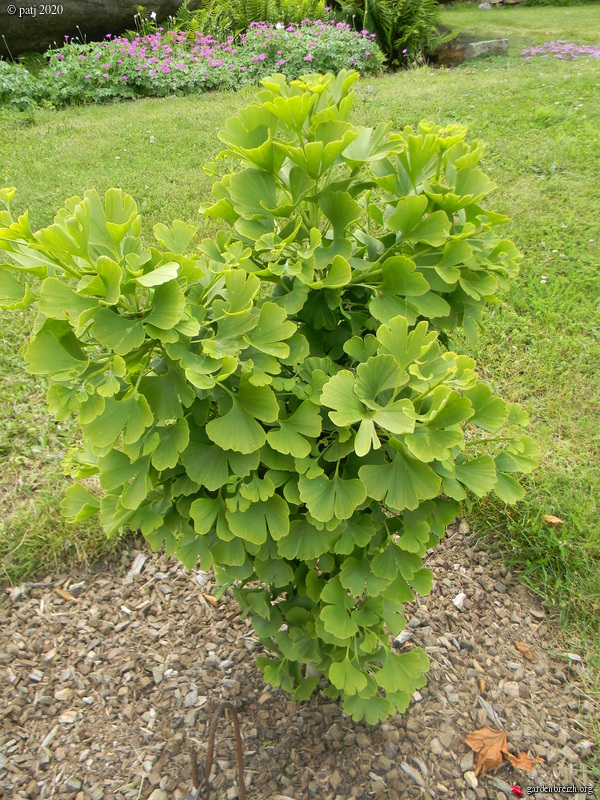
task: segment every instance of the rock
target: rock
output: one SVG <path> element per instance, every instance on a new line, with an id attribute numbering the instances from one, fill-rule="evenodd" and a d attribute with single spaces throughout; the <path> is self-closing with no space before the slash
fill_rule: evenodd
<path id="1" fill-rule="evenodd" d="M 476 776 L 474 771 L 466 771 L 463 776 L 468 786 L 472 789 L 476 789 L 478 785 L 478 780 Z"/>
<path id="2" fill-rule="evenodd" d="M 561 752 L 566 759 L 571 763 L 579 763 L 579 757 L 577 753 L 575 753 L 573 749 L 566 744 L 561 750 Z"/>
<path id="3" fill-rule="evenodd" d="M 465 60 L 479 56 L 490 55 L 506 55 L 508 52 L 508 39 L 497 39 L 493 40 L 474 42 L 470 42 L 465 49 Z"/>
<path id="4" fill-rule="evenodd" d="M 411 639 L 412 634 L 409 630 L 405 630 L 400 632 L 394 639 L 394 646 L 399 648 L 403 646 L 405 643 Z"/>
<path id="5" fill-rule="evenodd" d="M 469 752 L 462 756 L 459 763 L 462 772 L 464 773 L 473 769 L 474 765 L 474 755 L 473 751 L 469 751 Z"/>
<path id="6" fill-rule="evenodd" d="M 68 789 L 72 791 L 79 791 L 82 786 L 81 780 L 75 777 L 72 777 L 67 780 L 65 784 Z"/>
<path id="7" fill-rule="evenodd" d="M 505 694 L 511 697 L 516 698 L 520 697 L 519 684 L 515 681 L 506 681 L 503 686 L 503 690 Z"/>
<path id="8" fill-rule="evenodd" d="M 444 753 L 446 748 L 444 747 L 437 737 L 436 737 L 431 740 L 430 745 L 430 749 L 431 753 L 438 756 Z"/>
<path id="9" fill-rule="evenodd" d="M 148 798 L 148 800 L 169 800 L 167 792 L 159 788 L 157 788 L 152 792 Z"/>
<path id="10" fill-rule="evenodd" d="M 470 531 L 470 527 L 467 521 L 463 519 L 459 522 L 458 531 L 461 534 L 468 534 Z"/>
<path id="11" fill-rule="evenodd" d="M 550 747 L 546 754 L 546 761 L 548 765 L 552 765 L 556 763 L 559 759 L 560 755 L 560 751 L 556 748 Z"/>
<path id="12" fill-rule="evenodd" d="M 583 756 L 584 756 L 591 752 L 595 746 L 593 742 L 586 740 L 584 740 L 579 742 L 576 746 L 576 750 Z"/>
<path id="13" fill-rule="evenodd" d="M 197 704 L 199 696 L 197 688 L 192 688 L 186 695 L 184 701 L 184 708 L 191 708 Z"/>
<path id="14" fill-rule="evenodd" d="M 484 2 L 480 4 L 479 3 L 478 7 L 480 10 L 487 11 L 491 10 L 492 6 L 489 2 Z"/>
<path id="15" fill-rule="evenodd" d="M 453 605 L 460 610 L 462 610 L 464 606 L 465 600 L 467 599 L 467 595 L 463 592 L 456 595 L 452 601 Z"/>
<path id="16" fill-rule="evenodd" d="M 137 12 L 138 0 L 70 0 L 61 4 L 62 13 L 53 13 L 30 15 L 8 14 L 9 4 L 3 3 L 0 9 L 0 28 L 6 40 L 0 37 L 0 55 L 9 55 L 8 47 L 13 56 L 30 51 L 42 51 L 55 42 L 62 42 L 65 36 L 85 36 L 88 41 L 104 39 L 107 34 L 117 35 L 125 30 L 134 28 L 134 17 Z M 169 14 L 174 14 L 181 5 L 181 0 L 153 0 L 151 8 L 156 14 L 157 20 L 165 19 Z M 192 2 L 189 9 L 198 8 L 199 2 Z M 18 7 L 25 10 L 27 3 L 20 3 Z"/>

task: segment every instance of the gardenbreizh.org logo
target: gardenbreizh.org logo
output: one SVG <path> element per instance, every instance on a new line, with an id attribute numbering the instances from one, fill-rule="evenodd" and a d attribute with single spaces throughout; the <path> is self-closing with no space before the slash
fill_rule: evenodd
<path id="1" fill-rule="evenodd" d="M 522 797 L 535 795 L 556 794 L 564 794 L 576 796 L 595 796 L 594 785 L 582 786 L 577 786 L 573 784 L 569 785 L 550 785 L 530 786 L 525 789 L 517 781 L 512 788 L 512 794 L 517 797 Z"/>

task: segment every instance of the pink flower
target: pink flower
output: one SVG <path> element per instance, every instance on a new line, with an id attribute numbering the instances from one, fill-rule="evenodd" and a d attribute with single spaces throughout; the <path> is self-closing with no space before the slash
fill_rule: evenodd
<path id="1" fill-rule="evenodd" d="M 57 78 L 58 77 L 62 74 L 61 71 L 58 71 L 56 74 Z"/>
<path id="2" fill-rule="evenodd" d="M 304 57 L 304 61 L 310 62 L 313 60 L 313 56 L 309 54 L 310 55 L 308 55 Z"/>
<path id="3" fill-rule="evenodd" d="M 126 81 L 127 80 L 127 76 L 121 76 L 120 80 L 122 81 Z"/>
<path id="4" fill-rule="evenodd" d="M 365 51 L 365 56 L 368 57 L 371 55 L 370 51 Z"/>
<path id="5" fill-rule="evenodd" d="M 282 66 L 287 62 L 283 59 L 281 59 L 276 62 L 277 67 L 278 66 Z"/>
<path id="6" fill-rule="evenodd" d="M 260 61 L 264 61 L 265 59 L 265 55 L 263 52 L 261 55 L 260 53 L 259 59 Z"/>
<path id="7" fill-rule="evenodd" d="M 103 78 L 107 79 L 109 77 L 108 73 L 104 73 L 103 76 Z"/>
<path id="8" fill-rule="evenodd" d="M 241 69 L 242 72 L 245 72 L 247 68 L 244 66 L 242 66 Z"/>
<path id="9" fill-rule="evenodd" d="M 90 75 L 85 75 L 84 78 L 87 79 L 85 80 L 90 79 Z"/>

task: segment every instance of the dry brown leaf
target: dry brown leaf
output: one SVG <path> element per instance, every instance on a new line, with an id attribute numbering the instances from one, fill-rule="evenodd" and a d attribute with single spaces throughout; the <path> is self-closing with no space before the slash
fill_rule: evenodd
<path id="1" fill-rule="evenodd" d="M 546 522 L 553 525 L 558 526 L 563 525 L 564 521 L 560 518 L 554 515 L 542 514 L 542 519 Z"/>
<path id="2" fill-rule="evenodd" d="M 534 657 L 529 647 L 525 642 L 516 640 L 518 641 L 514 641 L 514 645 L 517 651 L 525 658 L 530 661 L 534 661 Z"/>
<path id="3" fill-rule="evenodd" d="M 466 737 L 465 742 L 476 754 L 475 775 L 477 776 L 481 772 L 485 773 L 491 770 L 495 770 L 503 762 L 503 753 L 508 752 L 507 745 L 507 737 L 505 731 L 499 731 L 486 728 L 482 728 L 470 734 Z"/>
<path id="4" fill-rule="evenodd" d="M 539 756 L 532 760 L 524 751 L 516 757 L 508 751 L 507 736 L 505 732 L 488 728 L 482 728 L 466 736 L 465 742 L 476 754 L 475 775 L 493 770 L 499 767 L 504 758 L 508 759 L 514 768 L 526 771 L 531 770 L 534 764 L 543 761 Z"/>
<path id="5" fill-rule="evenodd" d="M 479 681 L 479 689 L 481 694 L 485 693 L 487 689 L 487 683 L 485 678 L 480 678 Z"/>
<path id="6" fill-rule="evenodd" d="M 542 757 L 537 757 L 532 760 L 527 753 L 521 752 L 517 757 L 507 752 L 507 756 L 513 767 L 524 771 L 528 771 L 532 769 L 535 763 L 543 761 Z"/>
<path id="7" fill-rule="evenodd" d="M 203 597 L 215 608 L 219 607 L 218 606 L 218 602 L 216 598 L 212 595 L 211 594 L 203 593 Z"/>
<path id="8" fill-rule="evenodd" d="M 67 591 L 63 590 L 59 588 L 54 589 L 58 595 L 65 600 L 69 600 L 68 601 L 72 600 L 76 600 L 76 599 L 72 594 Z"/>

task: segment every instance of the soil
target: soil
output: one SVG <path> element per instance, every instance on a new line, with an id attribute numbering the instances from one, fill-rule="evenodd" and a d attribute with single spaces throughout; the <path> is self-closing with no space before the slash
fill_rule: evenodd
<path id="1" fill-rule="evenodd" d="M 461 523 L 426 560 L 436 577 L 431 595 L 407 607 L 409 623 L 397 646 L 406 649 L 421 644 L 432 660 L 427 687 L 415 694 L 407 713 L 373 727 L 352 722 L 337 705 L 318 695 L 303 705 L 291 701 L 283 692 L 264 685 L 253 659 L 261 651 L 248 620 L 242 620 L 234 599 L 226 595 L 213 607 L 210 574 L 186 570 L 177 560 L 150 554 L 143 545 L 84 573 L 59 575 L 8 590 L 0 608 L 0 797 L 12 800 L 35 798 L 85 800 L 184 800 L 193 795 L 189 747 L 197 749 L 202 767 L 211 715 L 221 699 L 234 703 L 240 715 L 248 800 L 463 798 L 505 800 L 517 780 L 524 787 L 594 783 L 592 723 L 598 710 L 587 691 L 585 653 L 566 654 L 557 646 L 556 629 L 537 602 Z M 507 761 L 494 772 L 474 776 L 474 756 L 463 740 L 470 732 L 486 727 L 506 730 L 510 751 L 540 759 L 529 773 L 518 771 Z M 223 718 L 217 732 L 211 799 L 232 800 L 238 796 L 233 729 Z"/>

